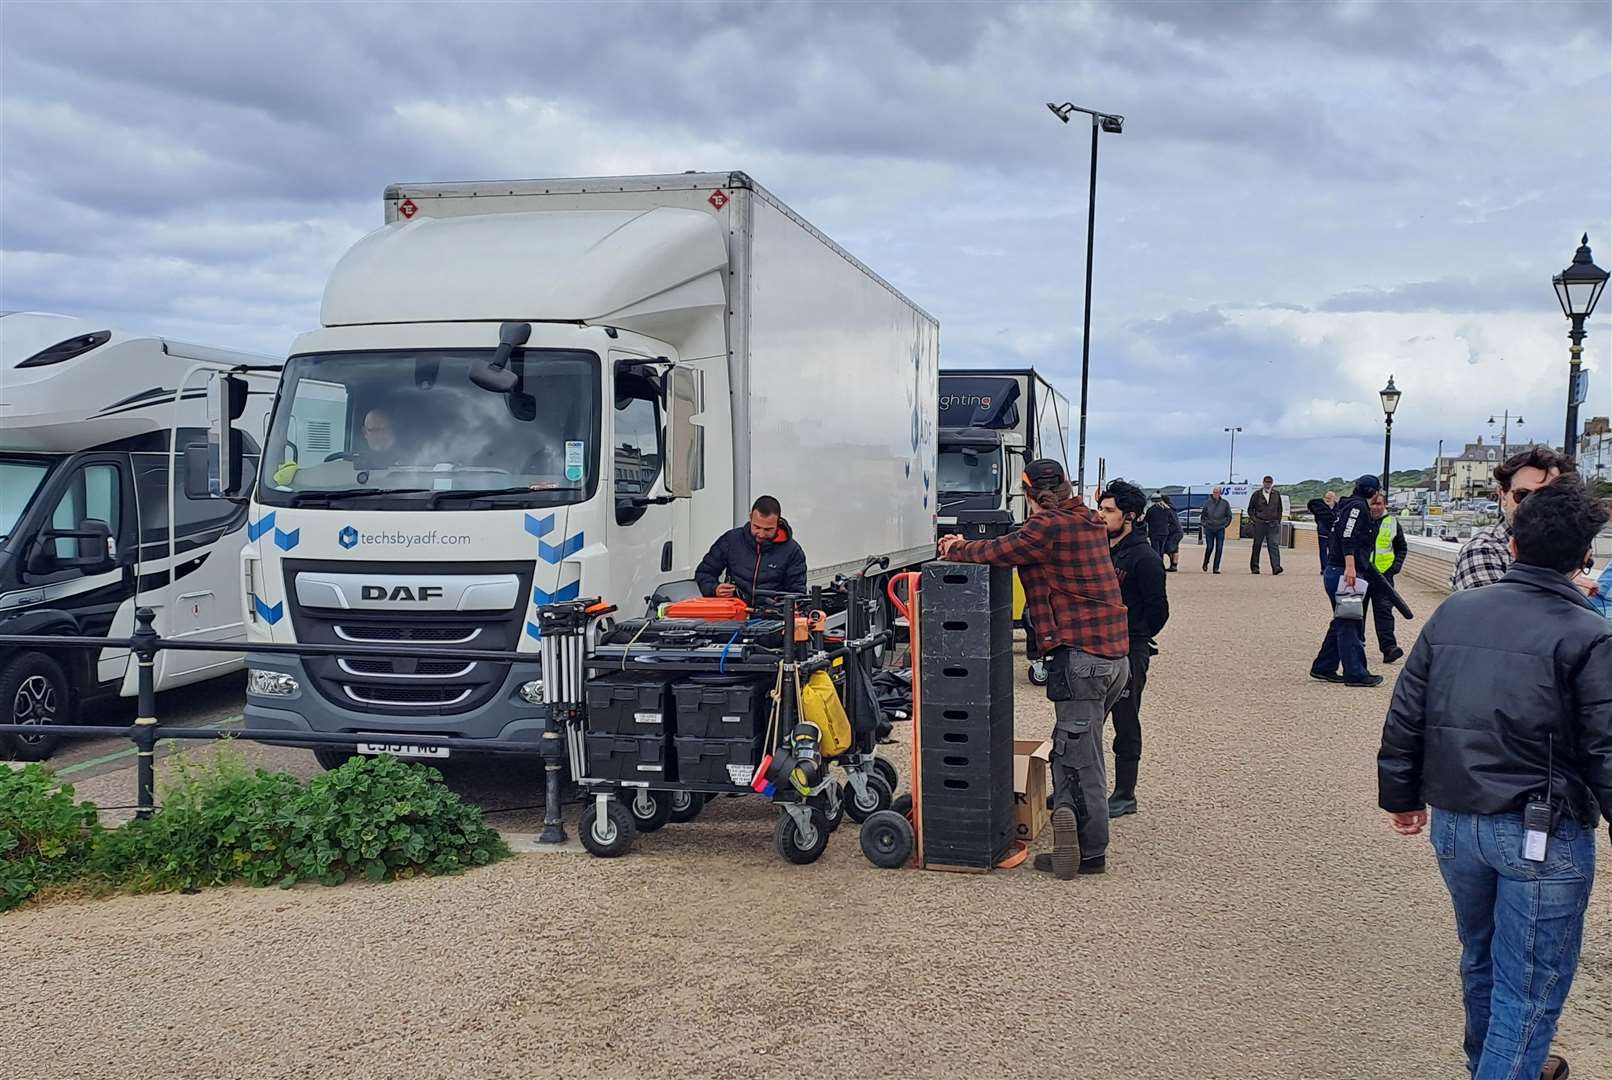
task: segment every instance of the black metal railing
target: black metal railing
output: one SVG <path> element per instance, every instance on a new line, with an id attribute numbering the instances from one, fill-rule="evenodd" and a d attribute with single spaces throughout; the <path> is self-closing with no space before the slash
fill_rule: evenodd
<path id="1" fill-rule="evenodd" d="M 153 630 L 154 612 L 147 607 L 135 610 L 135 632 L 127 638 L 44 635 L 0 635 L 0 646 L 85 649 L 128 648 L 137 664 L 137 715 L 131 726 L 89 725 L 49 725 L 49 734 L 65 738 L 129 738 L 136 748 L 136 816 L 149 818 L 155 809 L 154 762 L 158 739 L 197 740 L 235 739 L 311 748 L 356 748 L 359 744 L 377 742 L 377 735 L 301 732 L 276 729 L 164 727 L 156 714 L 155 659 L 162 651 L 235 652 L 306 656 L 372 656 L 385 658 L 471 660 L 508 663 L 535 660 L 534 655 L 515 652 L 414 647 L 402 644 L 368 645 L 320 645 L 228 642 L 164 639 Z M 503 755 L 544 756 L 543 742 L 408 734 L 396 738 L 411 745 Z M 27 736 L 41 734 L 43 725 L 6 724 L 0 724 L 0 735 Z"/>

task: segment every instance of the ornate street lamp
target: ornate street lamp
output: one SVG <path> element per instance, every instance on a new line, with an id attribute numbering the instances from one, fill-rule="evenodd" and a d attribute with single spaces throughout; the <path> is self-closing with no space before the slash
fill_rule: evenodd
<path id="1" fill-rule="evenodd" d="M 1581 374 L 1582 342 L 1585 336 L 1585 322 L 1591 315 L 1608 279 L 1608 272 L 1594 264 L 1586 232 L 1569 268 L 1553 277 L 1553 284 L 1564 314 L 1571 322 L 1570 374 L 1566 420 L 1566 430 L 1563 448 L 1565 453 L 1576 456 L 1578 407 L 1586 395 Z"/>
<path id="2" fill-rule="evenodd" d="M 1385 498 L 1389 493 L 1391 431 L 1394 413 L 1397 409 L 1402 394 L 1395 386 L 1392 374 L 1385 388 L 1378 392 L 1385 418 L 1385 436 L 1384 459 L 1382 475 L 1382 486 Z"/>

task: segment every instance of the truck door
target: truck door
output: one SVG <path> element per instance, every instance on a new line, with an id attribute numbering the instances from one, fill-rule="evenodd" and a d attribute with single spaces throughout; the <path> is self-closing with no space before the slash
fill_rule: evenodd
<path id="1" fill-rule="evenodd" d="M 665 455 L 663 414 L 658 379 L 631 365 L 635 357 L 611 355 L 615 384 L 606 469 L 615 502 L 607 530 L 612 586 L 625 615 L 634 616 L 659 583 L 692 579 L 696 559 L 690 549 L 690 499 L 680 499 L 659 505 L 650 501 L 666 495 L 662 480 Z"/>

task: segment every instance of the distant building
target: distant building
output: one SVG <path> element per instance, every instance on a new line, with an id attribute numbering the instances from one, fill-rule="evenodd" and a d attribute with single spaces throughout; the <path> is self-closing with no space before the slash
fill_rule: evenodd
<path id="1" fill-rule="evenodd" d="M 1587 482 L 1597 480 L 1612 480 L 1612 422 L 1605 416 L 1592 418 L 1586 422 L 1576 452 L 1580 473 Z"/>
<path id="2" fill-rule="evenodd" d="M 1439 464 L 1441 473 L 1451 498 L 1458 499 L 1492 496 L 1497 488 L 1493 470 L 1507 458 L 1535 447 L 1549 448 L 1547 444 L 1527 442 L 1506 444 L 1488 443 L 1480 436 L 1475 443 L 1468 444 L 1460 455 L 1443 459 Z"/>

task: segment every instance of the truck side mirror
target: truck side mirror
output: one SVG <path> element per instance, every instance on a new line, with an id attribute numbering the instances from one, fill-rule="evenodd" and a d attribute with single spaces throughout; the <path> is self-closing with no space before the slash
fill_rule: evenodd
<path id="1" fill-rule="evenodd" d="M 28 569 L 30 573 L 46 573 L 66 569 L 77 569 L 92 575 L 106 572 L 116 567 L 116 550 L 109 523 L 98 519 L 84 519 L 76 529 L 54 529 L 41 533 L 29 560 Z M 65 539 L 74 540 L 74 555 L 62 556 L 56 552 L 56 542 Z"/>
<path id="2" fill-rule="evenodd" d="M 238 376 L 221 373 L 213 378 L 208 388 L 208 405 L 209 431 L 207 447 L 207 496 L 241 502 L 245 497 L 244 438 L 234 425 L 244 411 L 248 390 L 246 380 Z M 187 474 L 189 467 L 189 453 L 187 448 Z"/>
<path id="3" fill-rule="evenodd" d="M 668 495 L 678 498 L 689 498 L 695 490 L 703 487 L 704 431 L 696 418 L 702 410 L 701 374 L 692 368 L 672 367 L 662 376 L 667 430 L 664 482 Z"/>

